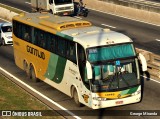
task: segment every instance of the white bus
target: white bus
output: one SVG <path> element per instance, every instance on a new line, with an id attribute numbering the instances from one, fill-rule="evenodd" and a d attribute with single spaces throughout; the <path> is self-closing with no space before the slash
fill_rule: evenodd
<path id="1" fill-rule="evenodd" d="M 123 34 L 108 29 L 104 29 L 100 27 L 94 26 L 89 22 L 70 17 L 66 17 L 54 16 L 50 14 L 43 14 L 35 13 L 33 14 L 22 14 L 13 18 L 13 33 L 14 51 L 15 61 L 16 65 L 22 69 L 27 72 L 28 76 L 35 81 L 39 79 L 52 86 L 64 93 L 73 98 L 78 106 L 85 105 L 91 108 L 96 109 L 116 106 L 139 102 L 141 99 L 141 88 L 140 73 L 137 54 L 136 53 L 133 42 L 131 39 Z M 143 65 L 146 66 L 145 59 Z"/>

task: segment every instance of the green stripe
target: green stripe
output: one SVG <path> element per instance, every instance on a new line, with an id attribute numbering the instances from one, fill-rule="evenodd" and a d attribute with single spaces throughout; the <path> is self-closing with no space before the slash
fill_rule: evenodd
<path id="1" fill-rule="evenodd" d="M 136 92 L 139 86 L 132 88 L 128 91 L 128 94 L 131 94 Z"/>
<path id="2" fill-rule="evenodd" d="M 121 96 L 126 95 L 129 91 L 129 89 L 123 91 L 121 91 L 120 95 L 123 95 Z"/>
<path id="3" fill-rule="evenodd" d="M 66 64 L 66 61 L 68 61 L 64 58 L 51 53 L 50 60 L 49 61 L 47 70 L 45 74 L 45 77 L 57 83 L 60 83 L 62 81 L 63 77 Z"/>
<path id="4" fill-rule="evenodd" d="M 73 37 L 67 35 L 60 32 L 57 32 L 56 35 L 63 37 L 69 40 L 73 40 Z"/>
<path id="5" fill-rule="evenodd" d="M 66 60 L 67 61 L 65 58 L 59 57 L 58 58 L 58 64 L 57 62 L 56 72 L 54 78 L 52 80 L 57 83 L 60 83 L 62 81 L 63 77 L 66 64 Z"/>
<path id="6" fill-rule="evenodd" d="M 53 79 L 55 75 L 57 64 L 58 60 L 58 56 L 51 53 L 50 58 L 48 65 L 47 72 L 46 70 L 45 77 L 47 77 L 49 79 Z"/>

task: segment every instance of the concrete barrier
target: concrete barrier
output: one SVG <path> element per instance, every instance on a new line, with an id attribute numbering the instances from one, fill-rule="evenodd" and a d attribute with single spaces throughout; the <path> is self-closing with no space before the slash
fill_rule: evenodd
<path id="1" fill-rule="evenodd" d="M 160 56 L 150 52 L 146 51 L 145 50 L 136 48 L 136 52 L 139 53 L 143 54 L 147 61 L 147 70 L 150 75 L 155 77 L 159 79 L 160 79 Z"/>
<path id="2" fill-rule="evenodd" d="M 5 19 L 11 21 L 13 16 L 17 15 L 18 14 L 7 9 L 0 7 L 0 17 Z"/>
<path id="3" fill-rule="evenodd" d="M 110 13 L 122 16 L 128 17 L 130 18 L 139 20 L 150 23 L 160 25 L 160 14 L 158 13 L 147 11 L 139 9 L 123 6 L 105 2 L 96 0 L 84 0 L 84 5 L 85 3 L 87 7 L 93 9 L 99 10 L 107 13 Z M 75 0 L 76 2 L 79 0 Z"/>

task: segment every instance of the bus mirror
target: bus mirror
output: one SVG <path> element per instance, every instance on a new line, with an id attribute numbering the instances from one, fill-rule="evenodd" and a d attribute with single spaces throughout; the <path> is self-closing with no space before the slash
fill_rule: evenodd
<path id="1" fill-rule="evenodd" d="M 139 56 L 139 58 L 140 62 L 141 60 L 142 67 L 142 71 L 147 71 L 147 63 L 145 58 L 144 55 L 143 56 L 140 52 L 138 56 Z"/>
<path id="2" fill-rule="evenodd" d="M 88 79 L 92 79 L 93 78 L 92 75 L 92 66 L 91 65 L 87 60 L 86 65 L 87 73 L 87 77 Z"/>

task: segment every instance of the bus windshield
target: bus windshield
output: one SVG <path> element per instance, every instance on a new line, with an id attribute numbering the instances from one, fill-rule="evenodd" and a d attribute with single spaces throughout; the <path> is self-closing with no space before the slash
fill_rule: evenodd
<path id="1" fill-rule="evenodd" d="M 140 84 L 140 77 L 138 64 L 138 60 L 135 55 L 135 52 L 132 45 L 130 44 L 125 44 L 121 45 L 117 45 L 113 46 L 96 48 L 88 49 L 88 59 L 92 65 L 93 73 L 93 79 L 91 80 L 92 90 L 94 92 L 100 92 L 114 90 L 118 90 L 134 86 Z"/>
<path id="2" fill-rule="evenodd" d="M 108 60 L 112 60 L 120 58 L 135 56 L 136 55 L 133 47 L 133 44 L 120 44 L 118 45 L 102 47 L 89 48 L 87 52 L 88 52 L 88 61 L 92 63 L 97 62 L 104 62 Z"/>
<path id="3" fill-rule="evenodd" d="M 72 3 L 72 0 L 54 0 L 56 6 L 57 5 L 64 4 L 68 4 Z"/>

